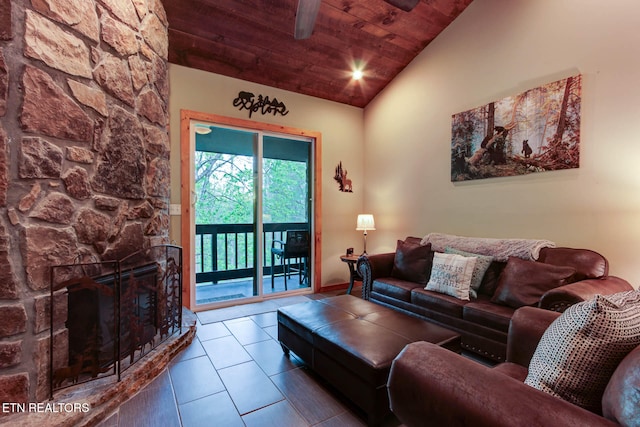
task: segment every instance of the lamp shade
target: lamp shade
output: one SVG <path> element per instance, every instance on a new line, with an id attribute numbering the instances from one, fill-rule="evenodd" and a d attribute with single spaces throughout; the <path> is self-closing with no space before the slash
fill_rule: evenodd
<path id="1" fill-rule="evenodd" d="M 359 214 L 357 218 L 357 226 L 356 230 L 375 230 L 375 225 L 374 218 L 372 214 Z"/>

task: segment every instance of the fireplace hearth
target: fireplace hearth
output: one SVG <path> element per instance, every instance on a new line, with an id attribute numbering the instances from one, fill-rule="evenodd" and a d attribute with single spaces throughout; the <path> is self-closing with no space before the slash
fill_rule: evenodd
<path id="1" fill-rule="evenodd" d="M 78 384 L 111 376 L 120 382 L 122 373 L 174 334 L 181 332 L 182 320 L 182 252 L 180 247 L 169 245 L 160 245 L 138 251 L 120 260 L 55 266 L 51 267 L 50 308 L 51 323 L 50 340 L 50 400 L 58 390 Z"/>

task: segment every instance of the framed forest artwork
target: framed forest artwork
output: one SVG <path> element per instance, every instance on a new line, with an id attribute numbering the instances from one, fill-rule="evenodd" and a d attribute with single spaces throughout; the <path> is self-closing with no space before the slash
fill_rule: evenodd
<path id="1" fill-rule="evenodd" d="M 580 135 L 581 75 L 577 75 L 532 89 L 452 116 L 451 163 L 451 181 L 461 181 L 518 175 L 579 167 Z"/>

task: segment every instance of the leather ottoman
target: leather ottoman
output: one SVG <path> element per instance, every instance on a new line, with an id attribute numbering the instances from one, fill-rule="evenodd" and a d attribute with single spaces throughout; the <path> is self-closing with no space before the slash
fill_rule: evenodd
<path id="1" fill-rule="evenodd" d="M 460 336 L 455 332 L 426 321 L 350 295 L 341 295 L 334 297 L 283 307 L 278 310 L 278 338 L 285 352 L 293 351 L 313 370 L 366 413 L 369 425 L 378 425 L 390 411 L 386 386 L 391 364 L 394 359 L 407 344 L 417 341 L 428 341 L 456 352 L 460 352 Z"/>

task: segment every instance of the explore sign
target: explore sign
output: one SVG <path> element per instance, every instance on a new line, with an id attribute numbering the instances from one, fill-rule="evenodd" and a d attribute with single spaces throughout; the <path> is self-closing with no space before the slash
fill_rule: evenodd
<path id="1" fill-rule="evenodd" d="M 249 115 L 250 119 L 254 112 L 259 112 L 264 115 L 267 114 L 273 114 L 274 116 L 278 114 L 284 116 L 289 113 L 284 103 L 277 100 L 277 98 L 270 99 L 268 96 L 258 95 L 257 100 L 252 92 L 240 91 L 237 98 L 233 99 L 233 107 L 239 107 L 240 111 L 245 110 L 249 110 Z"/>

